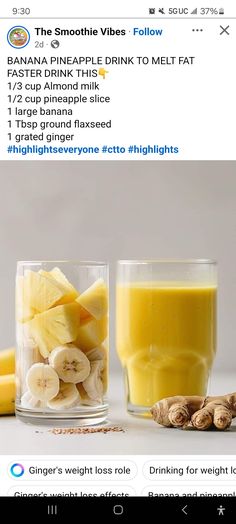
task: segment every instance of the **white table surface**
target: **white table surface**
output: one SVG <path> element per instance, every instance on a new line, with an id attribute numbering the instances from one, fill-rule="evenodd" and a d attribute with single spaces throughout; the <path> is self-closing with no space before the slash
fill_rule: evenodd
<path id="1" fill-rule="evenodd" d="M 23 423 L 17 420 L 14 416 L 0 417 L 0 454 L 13 454 L 74 455 L 92 454 L 110 455 L 115 454 L 119 455 L 132 454 L 152 455 L 205 454 L 236 454 L 236 425 L 234 424 L 229 431 L 223 432 L 211 431 L 207 432 L 162 428 L 151 420 L 141 419 L 128 415 L 125 410 L 123 388 L 121 377 L 117 375 L 113 375 L 110 380 L 110 409 L 109 424 L 122 426 L 125 432 L 121 433 L 65 435 L 55 435 L 50 432 L 48 427 L 40 427 Z M 214 374 L 211 381 L 211 394 L 225 394 L 236 390 L 236 373 Z"/>

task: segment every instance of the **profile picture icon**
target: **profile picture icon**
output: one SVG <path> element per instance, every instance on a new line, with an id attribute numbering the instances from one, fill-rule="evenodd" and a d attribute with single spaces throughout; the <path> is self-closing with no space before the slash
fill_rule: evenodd
<path id="1" fill-rule="evenodd" d="M 29 43 L 30 39 L 30 34 L 28 30 L 25 27 L 21 26 L 14 26 L 8 31 L 7 38 L 8 42 L 12 47 L 17 48 L 22 48 L 26 46 Z"/>
<path id="2" fill-rule="evenodd" d="M 25 470 L 23 465 L 19 463 L 14 463 L 10 468 L 10 472 L 13 477 L 18 478 L 22 476 L 24 474 Z"/>

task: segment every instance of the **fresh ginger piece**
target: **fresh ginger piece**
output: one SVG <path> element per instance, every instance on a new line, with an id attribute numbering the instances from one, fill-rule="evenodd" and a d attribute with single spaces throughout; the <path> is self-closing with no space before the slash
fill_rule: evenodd
<path id="1" fill-rule="evenodd" d="M 224 396 L 212 397 L 190 396 L 176 396 L 163 399 L 155 404 L 151 409 L 151 413 L 153 417 L 154 421 L 166 427 L 182 427 L 191 426 L 199 430 L 205 430 L 213 428 L 220 430 L 225 430 L 231 425 L 232 419 L 236 417 L 236 393 L 232 393 Z"/>

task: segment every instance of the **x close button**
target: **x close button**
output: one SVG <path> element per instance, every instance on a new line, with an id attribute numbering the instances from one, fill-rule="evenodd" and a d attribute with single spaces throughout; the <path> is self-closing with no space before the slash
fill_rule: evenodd
<path id="1" fill-rule="evenodd" d="M 224 35 L 230 35 L 229 28 L 230 28 L 229 24 L 227 27 L 222 27 L 224 26 L 220 25 L 220 29 L 221 29 L 220 35 L 226 34 Z"/>

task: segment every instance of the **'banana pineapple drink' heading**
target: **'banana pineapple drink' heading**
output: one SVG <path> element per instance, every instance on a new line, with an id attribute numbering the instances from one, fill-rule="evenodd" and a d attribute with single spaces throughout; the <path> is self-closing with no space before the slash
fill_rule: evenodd
<path id="1" fill-rule="evenodd" d="M 19 354 L 18 365 L 19 389 L 18 394 L 21 408 L 39 411 L 61 411 L 78 406 L 96 406 L 102 403 L 107 387 L 107 351 L 106 342 L 108 327 L 108 292 L 105 282 L 100 278 L 81 294 L 73 286 L 58 267 L 48 272 L 43 270 L 37 272 L 29 270 L 24 271 L 24 276 L 17 276 L 16 292 L 17 341 Z"/>

